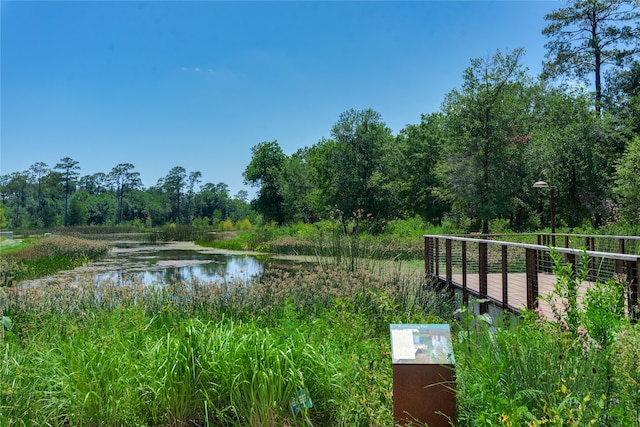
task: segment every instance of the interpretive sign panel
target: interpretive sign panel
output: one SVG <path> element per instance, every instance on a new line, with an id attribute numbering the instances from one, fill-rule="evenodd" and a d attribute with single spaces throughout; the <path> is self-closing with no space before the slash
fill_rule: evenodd
<path id="1" fill-rule="evenodd" d="M 427 425 L 431 427 L 449 427 L 456 424 L 455 367 L 449 324 L 390 324 L 393 370 L 393 400 L 394 426 Z"/>
<path id="2" fill-rule="evenodd" d="M 392 364 L 455 364 L 452 348 L 450 329 L 449 324 L 391 324 L 390 327 L 392 354 Z"/>

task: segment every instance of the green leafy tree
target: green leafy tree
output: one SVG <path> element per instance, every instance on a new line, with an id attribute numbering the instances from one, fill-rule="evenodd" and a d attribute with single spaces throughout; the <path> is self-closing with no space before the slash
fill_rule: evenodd
<path id="1" fill-rule="evenodd" d="M 570 92 L 559 89 L 546 89 L 546 93 L 538 101 L 535 120 L 537 124 L 532 143 L 528 148 L 525 157 L 529 160 L 528 164 L 537 175 L 531 176 L 530 180 L 543 179 L 553 185 L 555 192 L 557 220 L 564 221 L 571 227 L 580 226 L 585 220 L 596 224 L 604 218 L 609 184 L 613 173 L 611 166 L 611 146 L 618 145 L 619 136 L 612 123 L 602 118 L 591 106 L 590 95 L 580 92 Z"/>
<path id="2" fill-rule="evenodd" d="M 36 223 L 41 221 L 40 214 L 42 207 L 42 185 L 44 177 L 50 172 L 50 170 L 47 164 L 43 162 L 36 162 L 30 166 L 29 171 L 31 174 L 31 180 L 35 182 L 36 186 L 36 204 L 35 215 Z"/>
<path id="3" fill-rule="evenodd" d="M 87 224 L 94 225 L 113 224 L 114 218 L 116 217 L 115 213 L 117 209 L 116 202 L 111 194 L 102 193 L 104 194 L 88 194 L 83 201 L 87 211 L 86 222 Z"/>
<path id="4" fill-rule="evenodd" d="M 186 212 L 185 216 L 188 222 L 192 222 L 191 221 L 193 217 L 194 206 L 194 198 L 196 193 L 195 186 L 199 184 L 201 180 L 202 175 L 200 171 L 194 171 L 189 173 L 187 180 L 186 206 Z"/>
<path id="5" fill-rule="evenodd" d="M 0 230 L 7 228 L 9 223 L 5 215 L 5 211 L 4 206 L 2 202 L 0 202 Z"/>
<path id="6" fill-rule="evenodd" d="M 352 232 L 358 232 L 361 220 L 366 218 L 369 223 L 375 223 L 377 229 L 387 220 L 397 216 L 397 190 L 391 169 L 391 159 L 396 149 L 391 131 L 382 120 L 380 114 L 371 109 L 361 110 L 350 109 L 342 113 L 332 128 L 330 140 L 322 140 L 309 151 L 310 162 L 313 169 L 312 178 L 315 188 L 310 196 L 314 201 L 316 208 L 334 209 L 339 212 L 344 231 L 347 232 L 347 222 L 356 221 Z"/>
<path id="7" fill-rule="evenodd" d="M 636 135 L 640 135 L 640 61 L 636 60 L 629 69 L 619 70 L 608 73 L 608 86 L 604 97 L 607 110 L 618 116 L 627 123 L 630 131 Z"/>
<path id="8" fill-rule="evenodd" d="M 258 196 L 252 203 L 253 208 L 264 216 L 266 221 L 273 221 L 279 224 L 283 224 L 287 218 L 283 206 L 283 198 L 279 188 L 280 177 L 287 157 L 283 152 L 276 140 L 269 142 L 262 142 L 252 148 L 252 159 L 243 172 L 243 176 L 246 183 L 255 187 L 259 187 Z"/>
<path id="9" fill-rule="evenodd" d="M 310 177 L 310 169 L 307 160 L 307 148 L 296 151 L 292 156 L 286 158 L 283 167 L 278 184 L 283 200 L 282 204 L 286 217 L 286 221 L 291 222 L 301 221 L 309 223 L 319 219 L 313 210 L 309 199 L 309 195 L 312 191 L 314 187 Z"/>
<path id="10" fill-rule="evenodd" d="M 450 207 L 438 194 L 438 188 L 441 184 L 436 172 L 436 167 L 442 159 L 442 147 L 445 139 L 444 130 L 444 117 L 439 112 L 429 115 L 423 115 L 419 124 L 406 126 L 397 136 L 397 145 L 401 154 L 398 158 L 397 170 L 398 186 L 400 193 L 402 210 L 408 218 L 419 214 L 425 221 L 434 222 L 439 222 Z"/>
<path id="11" fill-rule="evenodd" d="M 637 223 L 640 219 L 640 172 L 640 136 L 633 139 L 629 144 L 624 154 L 618 161 L 615 176 L 615 185 L 614 190 L 619 202 L 621 219 L 632 224 Z"/>
<path id="12" fill-rule="evenodd" d="M 79 175 L 79 169 L 78 162 L 68 157 L 64 157 L 56 164 L 54 168 L 60 170 L 62 173 L 64 184 L 65 193 L 64 218 L 63 225 L 68 226 L 68 215 L 69 197 L 72 191 L 75 190 L 75 181 Z"/>
<path id="13" fill-rule="evenodd" d="M 68 225 L 73 226 L 86 225 L 88 220 L 89 214 L 88 210 L 85 204 L 81 199 L 86 197 L 86 193 L 81 195 L 76 193 L 73 198 L 71 198 L 69 206 Z"/>
<path id="14" fill-rule="evenodd" d="M 583 79 L 588 75 L 593 75 L 593 83 L 595 87 L 595 110 L 601 112 L 603 68 L 608 65 L 621 66 L 639 52 L 640 29 L 638 25 L 640 17 L 640 10 L 637 0 L 572 0 L 564 7 L 547 14 L 545 18 L 549 23 L 542 33 L 551 40 L 546 44 L 548 62 L 544 62 L 544 74 L 553 77 L 563 76 Z"/>
<path id="15" fill-rule="evenodd" d="M 194 195 L 194 215 L 199 218 L 208 217 L 216 217 L 216 224 L 223 218 L 227 218 L 231 212 L 231 206 L 228 193 L 229 192 L 227 184 L 221 183 L 215 184 L 211 183 L 207 183 L 201 186 L 200 192 Z M 219 212 L 218 217 L 213 213 L 217 211 Z"/>
<path id="16" fill-rule="evenodd" d="M 132 170 L 136 167 L 130 163 L 120 163 L 112 169 L 108 175 L 109 182 L 113 185 L 116 192 L 117 204 L 117 216 L 116 223 L 119 224 L 123 221 L 123 215 L 125 195 L 130 191 L 135 189 L 139 189 L 142 185 L 139 173 Z"/>
<path id="17" fill-rule="evenodd" d="M 185 168 L 180 166 L 175 166 L 170 171 L 159 183 L 159 184 L 170 196 L 174 200 L 176 208 L 175 213 L 176 213 L 175 217 L 178 224 L 182 224 L 181 209 L 181 202 L 187 183 L 187 173 Z"/>
<path id="18" fill-rule="evenodd" d="M 26 202 L 26 191 L 29 178 L 28 172 L 12 172 L 6 176 L 4 188 L 4 197 L 11 196 L 11 199 L 13 206 L 14 213 L 13 218 L 13 227 L 21 227 L 20 211 L 22 212 Z"/>
<path id="19" fill-rule="evenodd" d="M 108 175 L 99 171 L 98 173 L 83 176 L 78 179 L 77 186 L 78 190 L 83 190 L 90 194 L 95 195 L 107 193 L 109 190 L 110 185 Z"/>
<path id="20" fill-rule="evenodd" d="M 489 220 L 508 217 L 512 214 L 514 197 L 518 197 L 521 188 L 522 150 L 529 140 L 527 113 L 530 107 L 529 82 L 520 62 L 525 51 L 517 49 L 504 55 L 499 52 L 489 59 L 474 59 L 471 66 L 465 71 L 462 89 L 454 90 L 447 95 L 444 104 L 446 142 L 443 147 L 443 160 L 437 169 L 442 181 L 441 193 L 452 205 L 453 210 L 480 222 L 482 233 L 489 233 Z"/>

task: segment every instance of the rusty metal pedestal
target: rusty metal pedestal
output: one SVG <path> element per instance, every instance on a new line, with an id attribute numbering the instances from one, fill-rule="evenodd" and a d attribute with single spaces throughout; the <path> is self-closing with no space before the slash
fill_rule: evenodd
<path id="1" fill-rule="evenodd" d="M 452 422 L 455 426 L 456 420 L 455 370 L 453 365 L 424 364 L 393 364 L 393 402 L 394 422 L 395 426 L 426 425 L 430 427 L 450 427 Z"/>

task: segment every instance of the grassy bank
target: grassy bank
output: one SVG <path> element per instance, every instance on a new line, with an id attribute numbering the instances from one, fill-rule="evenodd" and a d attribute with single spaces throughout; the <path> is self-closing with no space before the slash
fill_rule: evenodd
<path id="1" fill-rule="evenodd" d="M 43 277 L 62 270 L 69 270 L 82 265 L 91 260 L 96 259 L 106 254 L 109 248 L 108 243 L 67 236 L 49 236 L 47 237 L 26 239 L 19 244 L 8 247 L 6 251 L 3 250 L 0 260 L 0 286 L 5 287 L 11 286 L 19 281 Z"/>

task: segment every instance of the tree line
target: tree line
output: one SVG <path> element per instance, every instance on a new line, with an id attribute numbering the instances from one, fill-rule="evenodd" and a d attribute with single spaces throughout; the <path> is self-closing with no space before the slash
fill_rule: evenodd
<path id="1" fill-rule="evenodd" d="M 260 188 L 253 207 L 267 219 L 281 223 L 318 220 L 337 215 L 346 224 L 381 230 L 388 220 L 418 216 L 433 224 L 447 220 L 469 231 L 490 232 L 492 223 L 514 230 L 529 230 L 549 225 L 549 191 L 531 187 L 535 181 L 545 180 L 555 191 L 556 217 L 566 227 L 597 227 L 612 221 L 637 222 L 640 218 L 640 118 L 639 7 L 636 2 L 624 0 L 579 0 L 546 15 L 548 26 L 542 31 L 549 39 L 542 75 L 533 78 L 522 65 L 524 49 L 500 52 L 488 58 L 473 59 L 463 74 L 463 84 L 447 93 L 438 112 L 422 115 L 420 123 L 408 125 L 394 136 L 378 112 L 371 109 L 344 111 L 331 129 L 330 136 L 286 156 L 277 141 L 265 141 L 252 148 L 252 160 L 243 172 L 246 182 Z"/>
<path id="2" fill-rule="evenodd" d="M 38 161 L 26 171 L 0 176 L 0 197 L 10 226 L 45 226 L 81 224 L 118 224 L 132 220 L 155 226 L 169 222 L 214 224 L 227 217 L 235 220 L 260 214 L 262 219 L 280 224 L 338 218 L 347 233 L 360 230 L 381 231 L 389 220 L 419 217 L 430 223 L 452 222 L 463 230 L 489 232 L 494 228 L 524 231 L 547 226 L 549 215 L 549 189 L 532 188 L 533 182 L 544 180 L 554 189 L 557 221 L 563 227 L 596 227 L 611 222 L 637 222 L 640 218 L 640 119 L 640 7 L 635 0 L 573 0 L 544 17 L 549 22 L 543 33 L 549 40 L 542 75 L 533 77 L 522 65 L 525 50 L 497 51 L 492 57 L 472 59 L 469 67 L 463 71 L 463 83 L 446 95 L 438 112 L 422 115 L 420 123 L 409 125 L 394 135 L 374 109 L 346 110 L 331 128 L 330 136 L 287 156 L 276 141 L 263 141 L 252 148 L 252 158 L 242 174 L 246 183 L 258 188 L 257 196 L 249 205 L 245 191 L 230 199 L 226 184 L 206 184 L 197 189 L 202 174 L 176 166 L 154 186 L 144 190 L 132 163 L 119 164 L 109 172 L 79 177 L 77 161 L 65 157 L 52 168 Z"/>
<path id="3" fill-rule="evenodd" d="M 152 187 L 144 188 L 139 174 L 132 163 L 120 163 L 107 172 L 81 176 L 78 161 L 65 156 L 53 168 L 43 162 L 36 162 L 26 171 L 7 174 L 0 176 L 0 222 L 0 227 L 25 228 L 47 228 L 63 226 L 94 225 L 114 225 L 127 224 L 151 227 L 169 223 L 219 226 L 220 222 L 227 220 L 237 222 L 246 219 L 254 223 L 257 219 L 247 200 L 247 191 L 241 191 L 232 198 L 229 194 L 228 186 L 224 183 L 200 185 L 201 171 L 189 172 L 182 166 L 174 167 Z"/>

